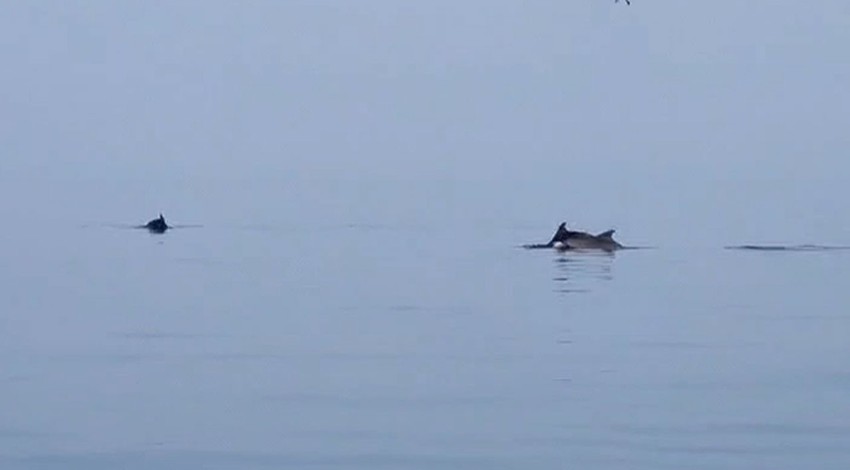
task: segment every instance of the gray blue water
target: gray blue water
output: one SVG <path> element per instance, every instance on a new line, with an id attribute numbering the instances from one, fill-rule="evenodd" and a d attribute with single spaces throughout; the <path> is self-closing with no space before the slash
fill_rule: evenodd
<path id="1" fill-rule="evenodd" d="M 846 356 L 850 318 L 847 313 L 848 251 L 765 251 L 679 244 L 605 254 L 521 250 L 520 244 L 548 239 L 556 223 L 462 223 L 461 218 L 443 217 L 445 224 L 364 220 L 306 225 L 269 221 L 170 219 L 202 227 L 178 228 L 159 236 L 124 227 L 147 218 L 117 218 L 51 227 L 49 221 L 7 236 L 0 275 L 4 304 L 0 314 L 0 467 L 7 469 L 101 469 L 430 468 L 747 469 L 847 468 L 850 463 L 850 371 Z M 648 242 L 633 234 L 620 233 L 620 241 Z"/>

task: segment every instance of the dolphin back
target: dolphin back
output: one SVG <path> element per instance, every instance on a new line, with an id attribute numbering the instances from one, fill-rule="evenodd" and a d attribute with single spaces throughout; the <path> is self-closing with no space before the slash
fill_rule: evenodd
<path id="1" fill-rule="evenodd" d="M 612 239 L 613 241 L 613 236 L 615 232 L 616 231 L 612 229 L 598 234 L 598 235 L 595 236 L 598 238 L 608 239 Z"/>

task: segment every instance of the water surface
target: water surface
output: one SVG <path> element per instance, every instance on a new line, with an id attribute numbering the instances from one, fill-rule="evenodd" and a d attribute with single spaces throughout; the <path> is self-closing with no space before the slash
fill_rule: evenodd
<path id="1" fill-rule="evenodd" d="M 347 223 L 318 227 L 210 225 L 156 235 L 108 226 L 67 227 L 50 252 L 40 257 L 7 251 L 2 278 L 5 296 L 0 397 L 6 405 L 0 436 L 0 460 L 5 468 L 393 468 L 682 468 L 799 468 L 816 459 L 819 468 L 843 468 L 850 463 L 850 371 L 844 358 L 849 320 L 844 310 L 847 252 L 790 253 L 769 251 L 756 254 L 718 248 L 630 250 L 613 253 L 565 253 L 516 247 L 544 233 L 509 224 L 491 227 L 485 239 L 469 227 Z"/>

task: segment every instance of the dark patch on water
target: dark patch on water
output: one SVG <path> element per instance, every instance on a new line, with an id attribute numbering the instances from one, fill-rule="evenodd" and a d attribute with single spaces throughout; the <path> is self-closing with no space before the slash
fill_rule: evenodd
<path id="1" fill-rule="evenodd" d="M 719 346 L 713 344 L 685 341 L 674 341 L 636 341 L 632 343 L 633 346 L 642 348 L 659 349 L 712 349 Z"/>
<path id="2" fill-rule="evenodd" d="M 591 291 L 588 289 L 575 289 L 563 288 L 565 289 L 560 289 L 556 290 L 557 293 L 568 294 L 584 293 L 588 293 Z"/>
<path id="3" fill-rule="evenodd" d="M 785 252 L 812 252 L 835 251 L 850 250 L 850 246 L 835 246 L 823 245 L 803 244 L 801 245 L 746 245 L 726 246 L 725 249 L 732 250 L 754 251 Z"/>
<path id="4" fill-rule="evenodd" d="M 401 304 L 399 305 L 394 305 L 389 307 L 389 311 L 402 312 L 414 312 L 422 310 L 421 307 L 415 305 Z"/>

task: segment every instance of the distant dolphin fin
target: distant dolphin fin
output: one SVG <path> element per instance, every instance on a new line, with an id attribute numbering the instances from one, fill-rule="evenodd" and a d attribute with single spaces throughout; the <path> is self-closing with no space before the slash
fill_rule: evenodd
<path id="1" fill-rule="evenodd" d="M 596 237 L 601 238 L 612 238 L 615 232 L 616 231 L 612 229 L 598 234 Z"/>

